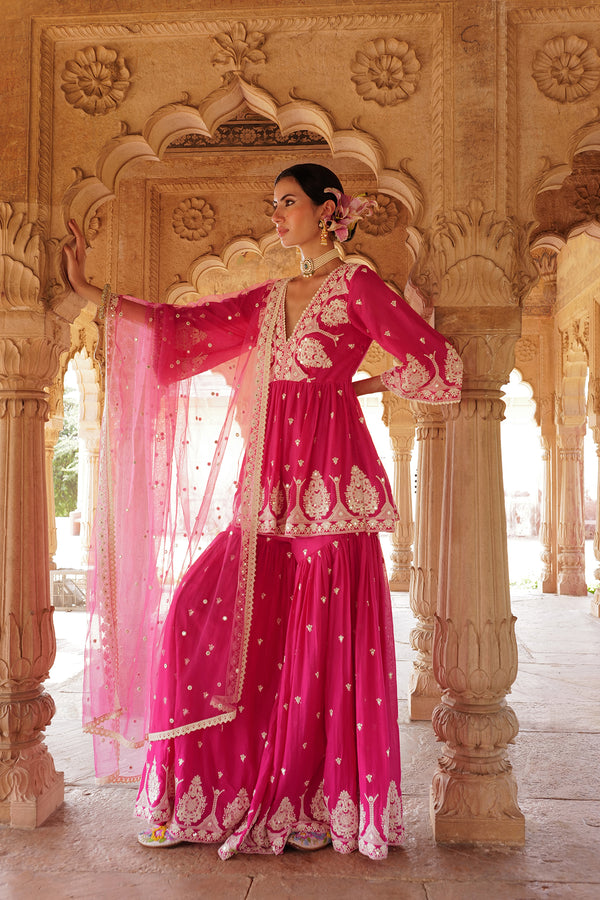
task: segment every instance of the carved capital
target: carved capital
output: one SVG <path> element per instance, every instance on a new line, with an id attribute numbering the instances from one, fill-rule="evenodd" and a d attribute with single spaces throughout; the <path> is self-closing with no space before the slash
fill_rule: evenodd
<path id="1" fill-rule="evenodd" d="M 391 428 L 390 433 L 390 438 L 393 452 L 394 460 L 398 462 L 404 460 L 410 461 L 414 444 L 414 431 L 407 432 L 404 430 L 400 432 Z"/>
<path id="2" fill-rule="evenodd" d="M 39 391 L 52 382 L 55 375 L 58 370 L 60 353 L 63 347 L 50 337 L 41 336 L 28 338 L 0 338 L 0 388 L 5 390 L 20 391 Z"/>
<path id="3" fill-rule="evenodd" d="M 463 389 L 475 387 L 485 390 L 499 390 L 508 382 L 510 373 L 514 367 L 515 347 L 521 333 L 521 310 L 517 308 L 476 308 L 463 312 L 442 307 L 436 309 L 436 327 L 451 340 L 461 357 L 464 367 Z"/>
<path id="4" fill-rule="evenodd" d="M 517 676 L 517 657 L 514 624 L 517 618 L 513 616 L 496 622 L 488 621 L 478 628 L 469 618 L 459 625 L 451 619 L 443 619 L 436 615 L 433 655 L 434 673 L 443 690 L 448 690 L 457 695 L 464 701 L 480 701 L 491 702 L 503 696 Z"/>
<path id="5" fill-rule="evenodd" d="M 0 697 L 7 691 L 20 690 L 36 690 L 41 682 L 47 678 L 55 658 L 56 648 L 55 638 L 52 622 L 52 608 L 45 608 L 37 610 L 31 610 L 25 615 L 19 616 L 14 612 L 7 612 L 6 617 L 0 624 Z"/>
<path id="6" fill-rule="evenodd" d="M 485 396 L 477 396 L 474 391 L 472 394 L 467 393 L 461 402 L 460 417 L 464 419 L 471 419 L 476 417 L 484 421 L 493 420 L 501 422 L 504 418 L 505 407 L 505 403 L 501 398 L 497 398 Z"/>
<path id="7" fill-rule="evenodd" d="M 27 309 L 34 309 L 38 307 L 41 280 L 42 244 L 33 224 L 27 220 L 26 205 L 0 202 L 0 309 L 20 310 Z"/>
<path id="8" fill-rule="evenodd" d="M 539 276 L 529 251 L 529 229 L 524 228 L 511 218 L 500 218 L 491 210 L 486 211 L 481 200 L 472 200 L 467 207 L 438 216 L 424 237 L 423 248 L 411 277 L 412 281 L 435 299 L 435 306 L 468 307 L 513 307 L 521 305 L 525 296 Z"/>

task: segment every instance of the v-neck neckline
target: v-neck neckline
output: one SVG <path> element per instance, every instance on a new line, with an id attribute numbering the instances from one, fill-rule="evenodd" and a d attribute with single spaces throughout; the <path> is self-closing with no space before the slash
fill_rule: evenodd
<path id="1" fill-rule="evenodd" d="M 325 278 L 302 311 L 291 332 L 288 337 L 287 330 L 286 301 L 287 301 L 287 290 L 289 283 L 292 279 L 291 275 L 285 280 L 280 314 L 282 317 L 281 323 L 284 342 L 287 346 L 296 334 L 301 323 L 309 311 L 320 297 L 321 293 L 331 278 L 341 268 L 337 265 Z M 345 265 L 342 261 L 341 266 Z"/>

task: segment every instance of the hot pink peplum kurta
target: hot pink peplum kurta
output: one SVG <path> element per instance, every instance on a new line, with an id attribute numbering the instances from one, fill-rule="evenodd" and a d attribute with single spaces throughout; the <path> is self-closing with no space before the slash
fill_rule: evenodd
<path id="1" fill-rule="evenodd" d="M 329 826 L 335 850 L 381 858 L 403 838 L 394 646 L 389 590 L 377 532 L 393 530 L 397 517 L 390 485 L 366 427 L 351 380 L 373 339 L 397 359 L 397 366 L 382 376 L 385 386 L 403 397 L 444 404 L 459 400 L 462 368 L 456 350 L 365 266 L 342 264 L 325 279 L 290 336 L 285 333 L 285 280 L 269 283 L 223 301 L 187 307 L 149 307 L 146 320 L 154 341 L 153 365 L 161 383 L 176 382 L 254 348 L 253 398 L 246 397 L 245 449 L 229 527 L 216 537 L 184 575 L 170 604 L 156 659 L 148 727 L 149 743 L 136 806 L 136 812 L 189 841 L 219 842 L 222 859 L 239 852 L 280 853 L 291 832 L 318 832 Z"/>

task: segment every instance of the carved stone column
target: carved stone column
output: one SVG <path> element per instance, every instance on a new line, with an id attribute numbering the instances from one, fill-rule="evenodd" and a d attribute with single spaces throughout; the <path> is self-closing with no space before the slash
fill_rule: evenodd
<path id="1" fill-rule="evenodd" d="M 58 354 L 69 345 L 69 323 L 55 314 L 39 297 L 43 247 L 33 225 L 27 222 L 25 208 L 0 202 L 0 452 L 0 669 L 0 822 L 25 829 L 37 826 L 63 802 L 63 773 L 57 773 L 42 736 L 54 713 L 54 702 L 42 687 L 55 658 L 55 642 L 49 593 L 49 557 L 46 476 L 45 421 L 48 410 L 48 388 L 58 370 Z"/>
<path id="2" fill-rule="evenodd" d="M 556 482 L 556 441 L 554 437 L 542 433 L 541 439 L 542 451 L 543 475 L 541 511 L 540 538 L 542 546 L 542 557 L 541 588 L 544 593 L 555 593 L 557 589 L 557 578 L 555 552 L 554 516 L 553 511 L 554 507 L 553 500 Z"/>
<path id="3" fill-rule="evenodd" d="M 414 720 L 430 720 L 434 709 L 440 702 L 441 692 L 433 673 L 432 652 L 435 614 L 437 603 L 440 537 L 445 457 L 445 423 L 442 409 L 431 405 L 414 403 L 413 408 L 417 421 L 418 462 L 417 475 L 417 491 L 414 554 L 410 587 L 410 606 L 417 622 L 410 634 L 410 642 L 415 655 L 409 682 L 408 699 L 409 717 Z"/>
<path id="4" fill-rule="evenodd" d="M 98 488 L 98 471 L 100 436 L 99 428 L 94 429 L 88 428 L 80 432 L 79 477 L 78 486 L 78 508 L 81 513 L 81 555 L 80 564 L 85 568 L 88 563 L 88 558 L 91 545 L 91 532 L 96 508 Z"/>
<path id="5" fill-rule="evenodd" d="M 593 547 L 595 559 L 600 563 L 600 503 L 597 503 L 596 518 L 596 522 Z M 600 491 L 600 427 L 593 428 L 593 435 L 596 451 L 596 455 L 598 460 L 597 467 L 597 491 Z M 594 576 L 597 580 L 600 579 L 600 567 L 594 571 Z"/>
<path id="6" fill-rule="evenodd" d="M 559 425 L 558 441 L 560 466 L 559 518 L 558 539 L 558 594 L 584 596 L 588 593 L 585 575 L 585 535 L 582 490 L 583 444 L 585 425 Z"/>
<path id="7" fill-rule="evenodd" d="M 595 558 L 599 565 L 594 572 L 594 576 L 597 581 L 600 581 L 600 427 L 597 426 L 593 428 L 593 434 L 598 461 L 597 464 L 597 492 L 596 515 L 596 521 L 593 546 Z M 591 614 L 600 618 L 600 597 L 597 590 L 591 596 Z"/>
<path id="8" fill-rule="evenodd" d="M 433 671 L 442 691 L 442 703 L 433 711 L 433 728 L 445 746 L 432 782 L 431 815 L 436 841 L 524 843 L 524 819 L 517 802 L 517 785 L 505 750 L 518 732 L 517 718 L 505 699 L 517 674 L 517 651 L 510 600 L 500 436 L 500 425 L 504 409 L 500 391 L 514 365 L 514 346 L 520 334 L 522 296 L 537 275 L 528 254 L 526 233 L 514 222 L 484 211 L 481 203 L 472 201 L 467 208 L 438 218 L 426 238 L 415 279 L 435 298 L 436 327 L 451 339 L 460 352 L 465 368 L 463 399 L 459 405 L 451 406 L 446 428 L 446 462 L 440 547 L 440 576 L 433 648 Z"/>
<path id="9" fill-rule="evenodd" d="M 594 578 L 600 582 L 600 379 L 595 375 L 597 352 L 595 345 L 593 367 L 590 372 L 588 392 L 589 425 L 591 429 L 595 444 L 597 460 L 597 489 L 596 520 L 594 536 L 594 555 L 598 565 L 594 572 Z M 594 593 L 590 594 L 591 602 L 590 613 L 596 617 L 600 617 L 600 593 L 597 589 Z M 600 317 L 595 317 L 595 331 L 600 331 Z"/>
<path id="10" fill-rule="evenodd" d="M 91 535 L 97 502 L 98 484 L 98 467 L 101 421 L 101 402 L 102 392 L 99 374 L 87 345 L 96 338 L 97 333 L 96 324 L 86 321 L 86 344 L 75 356 L 73 360 L 79 389 L 79 432 L 80 442 L 79 449 L 78 492 L 77 505 L 81 515 L 81 556 L 80 563 L 83 567 L 87 566 L 91 542 Z M 82 315 L 81 319 L 85 322 L 86 316 Z"/>
<path id="11" fill-rule="evenodd" d="M 55 415 L 48 418 L 45 427 L 45 471 L 47 502 L 49 546 L 49 569 L 56 569 L 55 555 L 58 548 L 54 488 L 53 467 L 54 453 L 57 441 L 64 424 L 64 416 Z"/>
<path id="12" fill-rule="evenodd" d="M 394 498 L 400 517 L 392 537 L 392 572 L 389 579 L 390 589 L 394 591 L 409 591 L 414 531 L 410 467 L 414 442 L 414 419 L 407 404 L 389 392 L 384 392 L 383 399 L 384 410 L 383 419 L 389 430 L 394 462 L 394 477 L 393 482 Z"/>

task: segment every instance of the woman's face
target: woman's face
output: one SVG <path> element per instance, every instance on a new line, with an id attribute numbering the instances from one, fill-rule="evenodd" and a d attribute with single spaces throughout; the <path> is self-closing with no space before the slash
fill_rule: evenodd
<path id="1" fill-rule="evenodd" d="M 274 191 L 274 211 L 272 220 L 276 227 L 283 247 L 302 246 L 319 239 L 319 220 L 323 212 L 325 204 L 317 206 L 303 190 L 295 179 L 290 177 L 285 177 L 276 184 Z"/>

